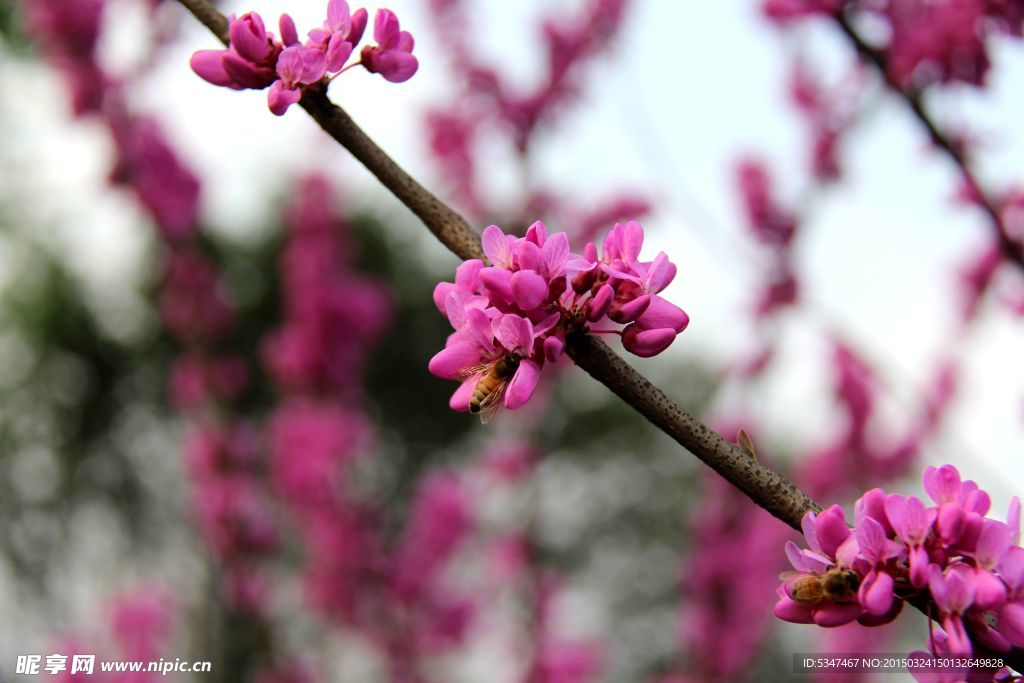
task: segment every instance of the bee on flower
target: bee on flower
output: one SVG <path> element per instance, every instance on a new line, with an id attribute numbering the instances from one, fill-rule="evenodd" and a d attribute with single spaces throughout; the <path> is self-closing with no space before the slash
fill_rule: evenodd
<path id="1" fill-rule="evenodd" d="M 520 238 L 506 234 L 496 226 L 487 227 L 482 236 L 482 247 L 490 265 L 479 259 L 466 260 L 456 271 L 455 282 L 442 282 L 434 289 L 434 303 L 456 330 L 442 351 L 429 362 L 432 374 L 462 382 L 449 403 L 453 409 L 479 414 L 485 423 L 492 419 L 499 403 L 512 411 L 526 403 L 536 388 L 543 364 L 557 362 L 564 351 L 566 335 L 576 331 L 620 335 L 625 349 L 644 358 L 662 352 L 689 323 L 686 313 L 657 295 L 672 281 L 677 269 L 663 252 L 650 262 L 639 261 L 644 232 L 636 222 L 615 226 L 605 240 L 600 260 L 593 244 L 588 244 L 583 255 L 571 253 L 568 237 L 564 232 L 549 234 L 545 225 L 538 220 Z"/>

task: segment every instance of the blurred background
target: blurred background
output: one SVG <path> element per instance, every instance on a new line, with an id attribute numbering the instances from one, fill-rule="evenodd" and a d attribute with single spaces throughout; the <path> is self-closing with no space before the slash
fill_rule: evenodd
<path id="1" fill-rule="evenodd" d="M 211 661 L 213 671 L 170 678 L 210 681 L 521 681 L 525 682 L 792 680 L 792 652 L 904 652 L 924 646 L 924 617 L 907 613 L 889 627 L 823 630 L 782 623 L 771 613 L 786 540 L 797 538 L 570 364 L 549 371 L 531 405 L 486 425 L 447 408 L 453 385 L 429 375 L 426 364 L 451 332 L 430 294 L 459 264 L 393 197 L 296 107 L 280 119 L 267 112 L 265 93 L 213 87 L 188 68 L 193 51 L 220 47 L 208 31 L 170 0 L 0 0 L 0 615 L 0 681 L 13 679 L 18 654 L 95 653 L 102 659 Z M 630 363 L 728 438 L 745 429 L 762 458 L 826 503 L 849 503 L 871 486 L 920 495 L 924 466 L 949 462 L 990 492 L 997 517 L 1024 488 L 1024 382 L 1021 268 L 993 250 L 994 222 L 971 201 L 959 168 L 934 149 L 903 94 L 920 91 L 933 118 L 969 151 L 979 184 L 997 197 L 1004 230 L 1023 237 L 1024 50 L 1005 25 L 980 34 L 985 53 L 964 57 L 976 71 L 939 73 L 921 56 L 902 92 L 856 61 L 850 42 L 828 17 L 788 17 L 785 2 L 671 3 L 631 0 L 487 2 L 395 0 L 388 5 L 416 39 L 419 73 L 400 86 L 355 69 L 331 85 L 331 97 L 406 169 L 482 227 L 494 223 L 519 234 L 537 218 L 582 246 L 621 220 L 639 219 L 647 231 L 646 258 L 664 249 L 680 269 L 667 294 L 693 321 L 666 354 Z M 223 13 L 260 12 L 270 27 L 286 9 L 304 33 L 324 21 L 324 1 L 224 2 Z M 868 13 L 858 25 L 880 46 L 901 34 Z"/>

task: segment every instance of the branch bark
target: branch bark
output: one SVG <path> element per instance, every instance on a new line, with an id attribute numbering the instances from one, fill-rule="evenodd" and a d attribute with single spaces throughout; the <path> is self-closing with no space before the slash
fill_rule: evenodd
<path id="1" fill-rule="evenodd" d="M 925 108 L 921 93 L 904 89 L 890 74 L 884 52 L 869 45 L 853 26 L 848 16 L 840 15 L 836 17 L 837 26 L 859 54 L 876 69 L 888 88 L 902 100 L 927 133 L 932 143 L 956 165 L 969 188 L 977 197 L 978 203 L 989 219 L 995 231 L 1000 248 L 1006 260 L 1024 269 L 1024 244 L 1011 236 L 1001 215 L 999 204 L 983 188 L 973 169 L 963 146 L 959 144 L 933 120 Z"/>
<path id="2" fill-rule="evenodd" d="M 821 511 L 822 506 L 782 476 L 761 464 L 685 411 L 599 339 L 587 334 L 574 334 L 567 339 L 567 352 L 577 365 L 745 494 L 755 503 L 797 531 L 801 530 L 800 521 L 807 511 Z M 463 259 L 484 257 L 478 236 L 466 220 L 431 193 L 407 173 L 371 139 L 343 110 L 328 99 L 324 85 L 305 91 L 300 104 L 325 131 L 351 153 L 387 188 L 422 221 L 431 232 L 452 252 Z M 226 44 L 226 19 L 205 0 L 178 0 Z M 1000 656 L 1017 671 L 1024 670 L 1024 651 L 1015 650 Z"/>

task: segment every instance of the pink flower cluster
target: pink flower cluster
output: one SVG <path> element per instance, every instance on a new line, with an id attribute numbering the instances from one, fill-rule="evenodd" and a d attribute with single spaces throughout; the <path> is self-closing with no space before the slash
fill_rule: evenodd
<path id="1" fill-rule="evenodd" d="M 394 305 L 385 287 L 357 271 L 352 265 L 355 249 L 336 205 L 337 191 L 322 175 L 311 174 L 301 178 L 285 210 L 286 238 L 281 255 L 282 321 L 264 340 L 263 363 L 281 398 L 270 416 L 267 437 L 270 488 L 294 524 L 293 538 L 302 555 L 301 578 L 308 605 L 337 625 L 357 632 L 387 658 L 392 680 L 416 680 L 417 660 L 450 651 L 467 637 L 476 602 L 447 578 L 447 570 L 475 526 L 468 488 L 459 476 L 445 472 L 427 474 L 418 484 L 403 533 L 396 539 L 390 534 L 386 509 L 365 487 L 363 476 L 382 467 L 372 423 L 365 413 L 361 372 L 393 318 Z"/>
<path id="2" fill-rule="evenodd" d="M 763 0 L 762 7 L 767 18 L 783 23 L 814 14 L 838 16 L 845 10 L 857 10 L 862 7 L 885 25 L 889 40 L 882 48 L 885 52 L 888 79 L 898 88 L 916 90 L 935 83 L 965 82 L 974 85 L 982 85 L 990 64 L 988 38 L 1000 32 L 1020 39 L 1024 22 L 1024 8 L 1020 3 L 1003 0 L 887 0 L 883 2 L 860 3 L 849 0 Z"/>
<path id="3" fill-rule="evenodd" d="M 888 49 L 888 76 L 902 88 L 917 88 L 933 83 L 959 81 L 981 86 L 990 64 L 987 41 L 989 34 L 1000 30 L 1020 37 L 1022 13 L 1019 4 L 997 0 L 900 0 L 887 3 L 881 13 L 891 26 L 891 37 Z"/>
<path id="4" fill-rule="evenodd" d="M 196 74 L 213 84 L 234 89 L 263 89 L 269 87 L 268 106 L 275 115 L 281 115 L 301 99 L 303 88 L 320 82 L 330 74 L 331 78 L 356 65 L 361 65 L 372 73 L 378 73 L 391 82 L 405 82 L 418 70 L 418 61 L 412 54 L 415 39 L 406 31 L 402 31 L 394 13 L 386 9 L 377 10 L 374 21 L 374 38 L 378 44 L 363 46 L 359 61 L 346 64 L 362 37 L 368 20 L 368 11 L 362 7 L 352 14 L 346 0 L 329 0 L 326 19 L 321 27 L 309 31 L 307 42 L 301 44 L 294 21 L 285 13 L 279 19 L 280 40 L 267 30 L 259 14 L 250 12 L 230 21 L 230 47 L 225 50 L 205 50 L 196 52 L 189 63 Z"/>
<path id="5" fill-rule="evenodd" d="M 1020 500 L 1014 496 L 1006 522 L 985 518 L 991 504 L 988 494 L 971 481 L 962 481 L 957 470 L 951 464 L 924 470 L 924 488 L 935 503 L 930 507 L 916 497 L 887 493 L 878 488 L 868 491 L 855 503 L 855 528 L 848 528 L 843 509 L 837 505 L 817 514 L 807 512 L 802 523 L 808 549 L 787 542 L 786 553 L 797 573 L 779 586 L 775 614 L 786 621 L 832 627 L 856 620 L 864 626 L 878 626 L 897 617 L 906 599 L 924 594 L 946 633 L 941 638 L 931 637 L 930 648 L 969 656 L 977 646 L 997 653 L 1024 646 L 1024 548 L 1020 548 Z M 799 586 L 817 582 L 836 570 L 844 573 L 845 590 L 825 589 L 810 598 Z"/>
<path id="6" fill-rule="evenodd" d="M 334 206 L 337 192 L 323 175 L 313 173 L 302 177 L 294 190 L 294 199 L 287 207 L 286 219 L 289 235 L 282 248 L 280 266 L 282 294 L 282 324 L 264 338 L 262 352 L 265 369 L 283 391 L 348 396 L 359 390 L 366 359 L 390 324 L 394 307 L 386 288 L 354 271 L 350 264 L 355 249 L 345 238 L 345 229 Z"/>
<path id="7" fill-rule="evenodd" d="M 37 0 L 29 3 L 20 3 L 24 9 L 26 29 L 38 42 L 41 51 L 52 65 L 62 73 L 71 92 L 72 109 L 75 115 L 80 116 L 101 109 L 109 79 L 94 57 L 102 26 L 104 5 L 103 0 Z"/>
<path id="8" fill-rule="evenodd" d="M 680 642 L 687 652 L 685 671 L 695 679 L 710 682 L 736 680 L 759 656 L 770 625 L 771 588 L 779 572 L 779 559 L 773 551 L 786 537 L 787 530 L 717 474 L 707 470 L 700 479 L 704 494 L 687 523 L 693 546 L 701 551 L 688 553 L 681 568 Z M 743 563 L 722 562 L 722 558 L 746 555 L 750 560 Z"/>
<path id="9" fill-rule="evenodd" d="M 192 512 L 204 541 L 224 572 L 223 594 L 233 609 L 248 613 L 255 613 L 261 608 L 268 587 L 261 564 L 278 551 L 282 539 L 271 493 L 266 485 L 262 471 L 262 445 L 259 434 L 251 426 L 239 421 L 220 425 L 208 420 L 194 423 L 184 445 L 187 472 L 191 489 Z"/>
<path id="10" fill-rule="evenodd" d="M 434 289 L 434 302 L 455 329 L 443 349 L 432 358 L 428 367 L 434 375 L 463 382 L 449 401 L 453 410 L 467 411 L 479 381 L 503 361 L 506 371 L 514 370 L 504 395 L 504 406 L 511 411 L 527 403 L 536 388 L 543 364 L 557 362 L 564 350 L 566 334 L 587 329 L 587 323 L 624 324 L 624 330 L 596 329 L 590 331 L 619 334 L 626 350 L 647 358 L 664 351 L 688 324 L 689 318 L 683 310 L 658 295 L 676 275 L 676 267 L 663 251 L 652 261 L 638 260 L 645 233 L 639 223 L 618 224 L 606 235 L 600 256 L 594 243 L 587 243 L 582 255 L 572 254 L 566 233 L 548 234 L 544 223 L 537 221 L 521 239 L 504 233 L 496 226 L 487 227 L 482 236 L 483 249 L 492 266 L 478 259 L 467 260 L 457 269 L 454 283 L 442 282 Z"/>

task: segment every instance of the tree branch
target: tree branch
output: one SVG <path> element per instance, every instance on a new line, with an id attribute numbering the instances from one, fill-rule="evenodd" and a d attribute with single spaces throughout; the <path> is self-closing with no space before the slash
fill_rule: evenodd
<path id="1" fill-rule="evenodd" d="M 229 43 L 229 23 L 227 18 L 218 10 L 206 0 L 177 0 L 187 9 L 216 36 L 226 47 Z"/>
<path id="2" fill-rule="evenodd" d="M 1001 215 L 999 204 L 982 187 L 967 157 L 964 147 L 956 142 L 951 135 L 942 130 L 927 112 L 924 106 L 921 93 L 904 89 L 890 74 L 884 52 L 869 45 L 854 28 L 846 15 L 839 15 L 835 18 L 839 28 L 860 55 L 876 69 L 888 88 L 904 101 L 914 116 L 925 129 L 934 145 L 944 153 L 958 168 L 963 179 L 992 223 L 1001 249 L 1006 259 L 1024 269 L 1024 245 L 1011 236 Z"/>
<path id="3" fill-rule="evenodd" d="M 576 364 L 745 494 L 755 503 L 799 532 L 802 516 L 809 511 L 820 511 L 823 507 L 783 477 L 755 460 L 685 411 L 599 339 L 587 334 L 573 334 L 567 340 L 567 352 Z M 461 258 L 484 258 L 479 238 L 468 222 L 416 181 L 367 136 L 344 111 L 327 98 L 325 87 L 321 85 L 305 92 L 300 103 L 321 128 L 348 150 L 430 229 L 444 245 Z M 178 0 L 219 36 L 227 21 L 206 0 Z M 1024 652 L 1016 649 L 1000 656 L 1019 672 L 1024 666 Z"/>
<path id="4" fill-rule="evenodd" d="M 346 149 L 372 173 L 397 198 L 411 210 L 442 243 L 463 260 L 475 258 L 485 259 L 479 237 L 464 218 L 422 186 L 399 166 L 339 107 L 333 104 L 327 97 L 325 85 L 305 91 L 300 104 L 320 126 L 326 132 Z"/>

